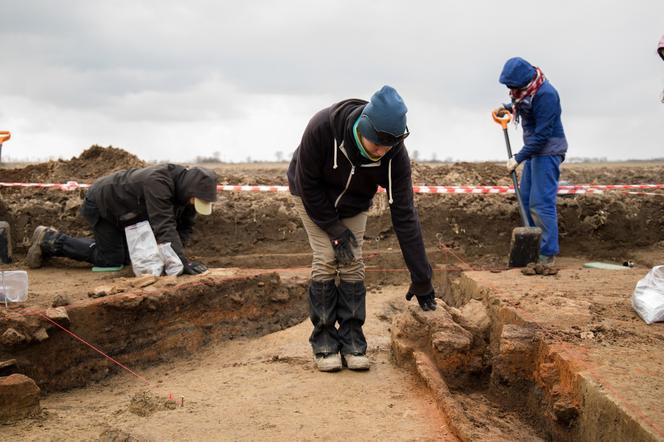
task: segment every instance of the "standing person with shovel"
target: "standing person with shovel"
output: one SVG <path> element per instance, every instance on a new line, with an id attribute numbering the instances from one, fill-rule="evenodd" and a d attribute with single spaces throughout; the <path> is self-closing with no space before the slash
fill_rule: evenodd
<path id="1" fill-rule="evenodd" d="M 542 228 L 542 237 L 540 247 L 539 264 L 552 265 L 559 250 L 556 200 L 560 170 L 560 165 L 564 160 L 568 146 L 561 119 L 561 106 L 558 92 L 545 77 L 541 69 L 532 65 L 521 57 L 514 57 L 506 61 L 498 81 L 509 88 L 510 103 L 503 105 L 493 112 L 499 116 L 506 110 L 513 114 L 516 123 L 522 123 L 524 147 L 507 161 L 508 173 L 512 173 L 520 164 L 524 163 L 520 186 L 524 207 L 530 218 L 530 224 Z"/>

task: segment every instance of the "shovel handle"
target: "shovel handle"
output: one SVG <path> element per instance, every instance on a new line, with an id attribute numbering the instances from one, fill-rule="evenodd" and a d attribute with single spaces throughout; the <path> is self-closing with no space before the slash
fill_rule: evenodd
<path id="1" fill-rule="evenodd" d="M 497 115 L 497 114 L 494 110 L 492 113 L 493 120 L 497 123 L 501 125 L 503 129 L 507 129 L 508 125 L 512 118 L 511 114 L 508 110 L 504 110 L 502 116 Z"/>
<path id="2" fill-rule="evenodd" d="M 11 138 L 11 133 L 8 131 L 0 131 L 0 145 Z"/>

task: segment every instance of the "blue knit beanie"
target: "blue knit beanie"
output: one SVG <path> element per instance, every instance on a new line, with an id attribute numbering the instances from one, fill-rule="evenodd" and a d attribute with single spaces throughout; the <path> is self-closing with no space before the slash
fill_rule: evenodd
<path id="1" fill-rule="evenodd" d="M 363 136 L 376 144 L 384 144 L 385 137 L 379 137 L 378 132 L 382 132 L 397 137 L 403 135 L 406 130 L 406 118 L 407 108 L 403 100 L 396 90 L 390 86 L 385 85 L 371 97 L 370 101 L 365 107 L 361 115 L 358 125 L 358 129 Z"/>

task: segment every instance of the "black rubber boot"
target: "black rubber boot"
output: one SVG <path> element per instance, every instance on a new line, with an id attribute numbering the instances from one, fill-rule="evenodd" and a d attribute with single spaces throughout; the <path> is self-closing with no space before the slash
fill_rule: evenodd
<path id="1" fill-rule="evenodd" d="M 337 318 L 339 322 L 339 338 L 341 342 L 341 351 L 342 355 L 365 355 L 367 347 L 367 343 L 362 329 L 366 316 L 366 289 L 363 281 L 357 282 L 347 282 L 341 281 L 338 289 L 339 295 L 337 311 Z"/>
<path id="2" fill-rule="evenodd" d="M 62 233 L 52 227 L 38 226 L 33 234 L 32 243 L 28 251 L 26 258 L 27 263 L 30 268 L 38 268 L 42 266 L 44 260 L 50 257 L 60 256 L 70 258 L 79 261 L 93 262 L 93 253 L 95 244 L 94 240 L 85 238 L 75 238 Z"/>
<path id="3" fill-rule="evenodd" d="M 27 265 L 31 268 L 38 268 L 42 266 L 43 260 L 51 256 L 55 256 L 56 250 L 55 239 L 59 233 L 55 228 L 44 226 L 38 226 L 35 230 L 32 237 L 31 244 L 26 256 Z"/>
<path id="4" fill-rule="evenodd" d="M 314 326 L 314 329 L 309 339 L 315 355 L 323 355 L 336 354 L 339 350 L 339 338 L 336 326 L 337 317 L 336 313 L 338 294 L 334 280 L 323 282 L 311 281 L 309 288 L 309 296 L 310 318 Z"/>

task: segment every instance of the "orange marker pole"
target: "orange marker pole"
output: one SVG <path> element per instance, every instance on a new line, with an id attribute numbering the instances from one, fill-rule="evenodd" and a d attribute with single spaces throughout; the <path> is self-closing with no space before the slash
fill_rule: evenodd
<path id="1" fill-rule="evenodd" d="M 11 133 L 8 131 L 0 131 L 0 163 L 2 162 L 1 157 L 2 149 L 2 145 L 3 143 L 11 138 Z"/>

